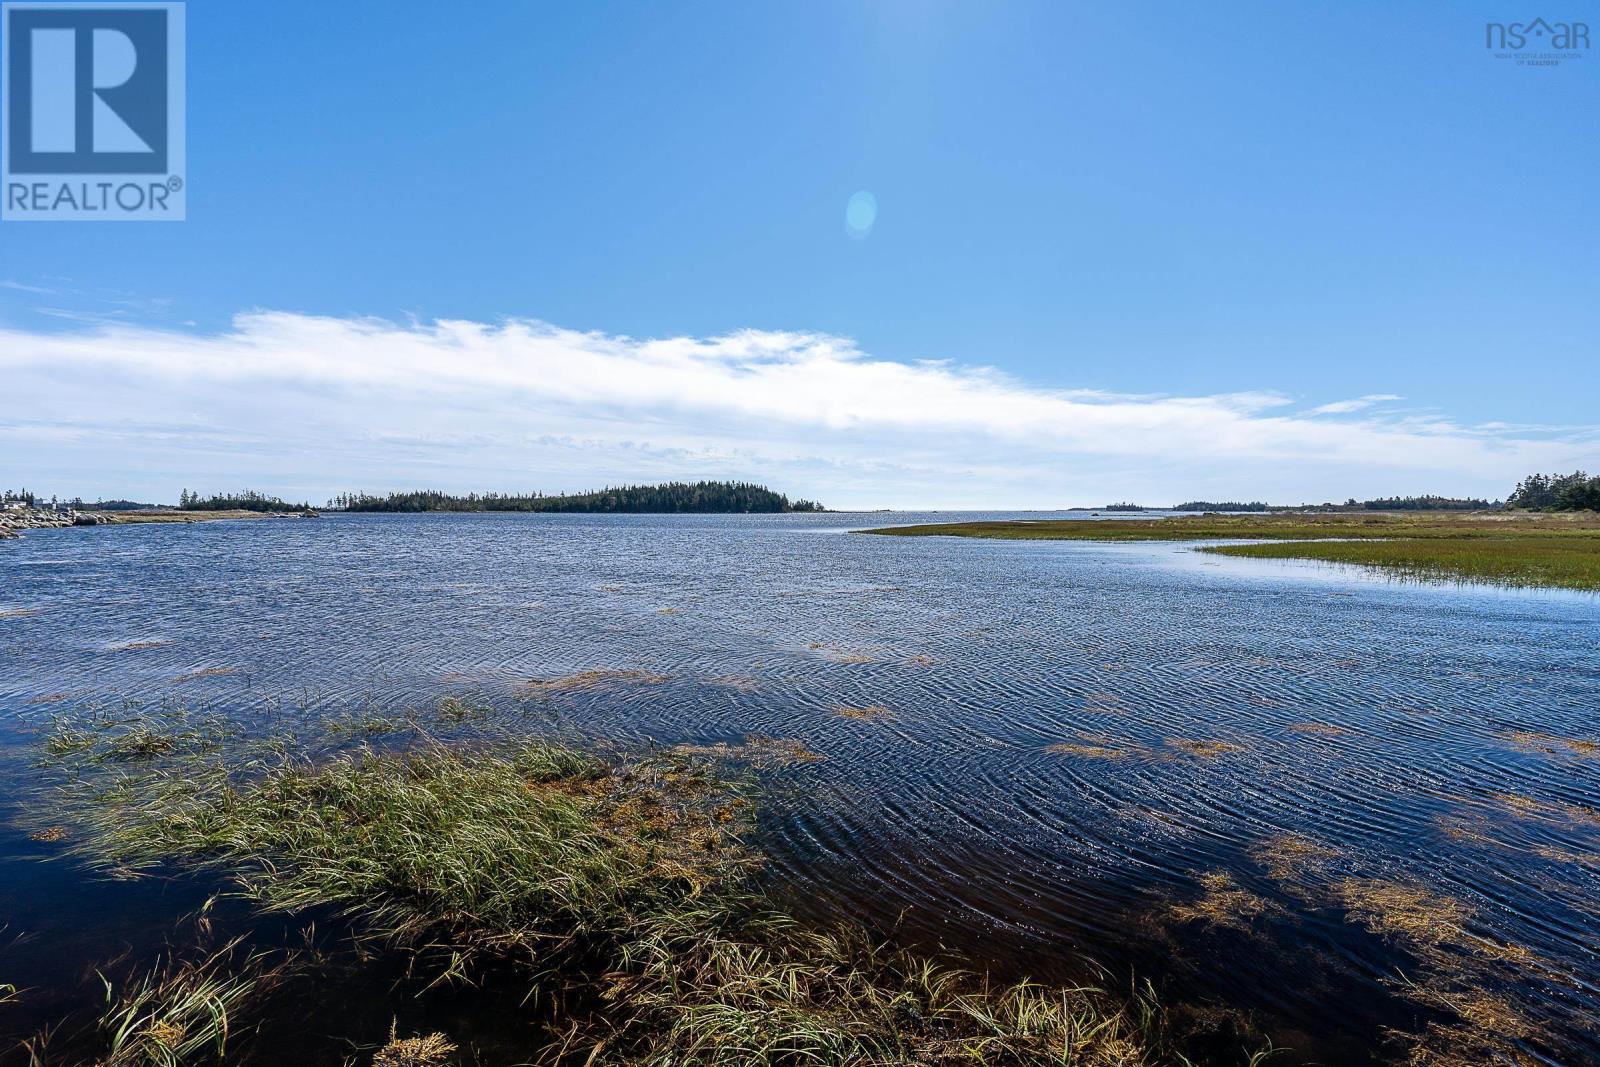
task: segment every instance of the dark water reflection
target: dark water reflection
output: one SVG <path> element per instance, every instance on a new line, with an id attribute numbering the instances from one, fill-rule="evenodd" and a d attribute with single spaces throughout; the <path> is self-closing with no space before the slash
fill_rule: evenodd
<path id="1" fill-rule="evenodd" d="M 1439 970 L 1429 948 L 1382 926 L 1397 904 L 1363 905 L 1362 891 L 1396 885 L 1459 903 L 1473 970 L 1529 1023 L 1528 1051 L 1556 1063 L 1600 1063 L 1594 1028 L 1600 1001 L 1600 753 L 1570 743 L 1600 736 L 1600 597 L 1386 583 L 1343 568 L 1199 556 L 1183 545 L 989 542 L 849 536 L 880 516 L 763 517 L 385 516 L 35 532 L 1 546 L 0 731 L 21 746 L 49 708 L 121 696 L 206 702 L 247 723 L 295 707 L 419 704 L 467 691 L 505 697 L 523 682 L 589 670 L 649 670 L 665 681 L 553 692 L 552 709 L 580 730 L 667 743 L 737 741 L 750 734 L 800 739 L 827 759 L 781 771 L 764 819 L 775 884 L 805 910 L 899 926 L 906 937 L 950 945 L 1006 973 L 1079 976 L 1081 955 L 1159 976 L 1173 995 L 1247 1009 L 1267 1032 L 1325 1062 L 1361 1062 L 1379 1054 L 1384 1027 L 1415 1028 L 1438 1016 L 1383 984 L 1399 972 L 1424 983 Z M 25 859 L 46 850 L 12 828 L 0 831 L 0 923 L 32 939 L 0 953 L 1 982 L 51 989 L 133 934 L 140 916 L 194 906 L 188 889 L 85 882 L 72 866 Z M 12 758 L 4 797 L 14 804 L 32 773 Z M 850 719 L 836 709 L 870 705 L 890 714 Z"/>

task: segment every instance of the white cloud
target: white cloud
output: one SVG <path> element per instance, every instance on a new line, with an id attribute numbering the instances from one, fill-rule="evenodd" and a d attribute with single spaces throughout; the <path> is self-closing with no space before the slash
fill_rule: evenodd
<path id="1" fill-rule="evenodd" d="M 0 280 L 0 288 L 33 294 L 56 294 L 56 289 L 21 283 L 14 280 Z"/>
<path id="2" fill-rule="evenodd" d="M 228 331 L 213 335 L 102 322 L 63 333 L 0 329 L 0 368 L 11 404 L 0 417 L 6 478 L 70 492 L 175 496 L 178 487 L 225 488 L 248 484 L 318 496 L 343 488 L 577 489 L 608 481 L 730 476 L 759 478 L 785 490 L 845 506 L 1049 506 L 1131 496 L 1155 502 L 1222 493 L 1291 501 L 1402 491 L 1501 494 L 1525 472 L 1595 463 L 1595 430 L 1471 427 L 1433 416 L 1379 417 L 1368 410 L 1395 397 L 1377 393 L 1292 414 L 1292 399 L 1269 391 L 1186 397 L 1040 389 L 990 368 L 874 359 L 847 339 L 820 334 L 747 330 L 719 337 L 646 339 L 566 330 L 538 322 L 395 322 L 263 312 L 240 315 Z"/>
<path id="3" fill-rule="evenodd" d="M 1401 396 L 1390 394 L 1371 394 L 1360 397 L 1324 404 L 1310 410 L 1309 415 L 1346 414 L 1361 411 L 1382 403 L 1401 400 Z"/>

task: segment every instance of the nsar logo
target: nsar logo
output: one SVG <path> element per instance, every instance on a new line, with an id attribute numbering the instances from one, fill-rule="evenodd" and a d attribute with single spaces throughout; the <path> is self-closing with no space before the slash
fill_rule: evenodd
<path id="1" fill-rule="evenodd" d="M 0 83 L 5 97 L 0 110 L 0 178 L 4 191 L 0 215 L 12 220 L 181 220 L 185 217 L 184 6 L 181 2 L 107 4 L 8 2 L 1 5 Z"/>
<path id="2" fill-rule="evenodd" d="M 1549 21 L 1541 17 L 1525 22 L 1485 23 L 1485 48 L 1495 52 L 1495 58 L 1510 60 L 1519 66 L 1542 67 L 1556 67 L 1563 61 L 1580 59 L 1590 47 L 1590 28 L 1585 22 Z"/>

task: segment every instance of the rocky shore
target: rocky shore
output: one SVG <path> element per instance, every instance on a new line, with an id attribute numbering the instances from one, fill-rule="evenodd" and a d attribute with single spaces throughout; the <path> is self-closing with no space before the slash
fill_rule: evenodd
<path id="1" fill-rule="evenodd" d="M 32 508 L 0 510 L 0 538 L 17 537 L 22 530 L 72 526 L 100 525 L 111 521 L 105 514 L 72 510 L 60 510 Z"/>
<path id="2" fill-rule="evenodd" d="M 190 511 L 170 509 L 107 512 L 41 508 L 8 509 L 0 510 L 0 539 L 19 536 L 22 531 L 57 527 L 160 523 L 189 523 L 239 519 L 317 518 L 320 514 L 313 510 L 304 512 Z"/>

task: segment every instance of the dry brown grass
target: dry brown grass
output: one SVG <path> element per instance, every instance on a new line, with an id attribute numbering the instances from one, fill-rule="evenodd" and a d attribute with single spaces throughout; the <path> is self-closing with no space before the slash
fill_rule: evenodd
<path id="1" fill-rule="evenodd" d="M 1183 738 L 1166 738 L 1166 744 L 1170 747 L 1194 756 L 1205 758 L 1241 751 L 1241 746 L 1221 741 Z"/>
<path id="2" fill-rule="evenodd" d="M 171 678 L 169 684 L 180 684 L 199 679 L 232 675 L 238 672 L 238 668 L 232 667 L 211 667 L 181 674 Z"/>
<path id="3" fill-rule="evenodd" d="M 1075 756 L 1079 757 L 1112 760 L 1124 758 L 1129 754 L 1124 750 L 1095 745 L 1066 742 L 1049 744 L 1045 750 L 1053 754 Z"/>
<path id="4" fill-rule="evenodd" d="M 1436 894 L 1415 883 L 1359 878 L 1343 878 L 1332 887 L 1333 896 L 1357 921 L 1373 932 L 1394 937 L 1415 946 L 1435 946 L 1461 943 L 1464 939 L 1463 925 L 1472 917 L 1472 911 L 1459 901 Z"/>
<path id="5" fill-rule="evenodd" d="M 1279 882 L 1292 882 L 1319 868 L 1336 858 L 1338 854 L 1333 850 L 1302 836 L 1291 834 L 1283 834 L 1261 841 L 1250 850 L 1251 857 Z"/>
<path id="6" fill-rule="evenodd" d="M 851 706 L 847 705 L 835 705 L 832 710 L 835 714 L 843 718 L 862 721 L 871 721 L 891 717 L 895 714 L 888 708 L 880 705 Z"/>
<path id="7" fill-rule="evenodd" d="M 1277 880 L 1314 908 L 1328 904 L 1344 909 L 1349 921 L 1401 947 L 1414 962 L 1396 972 L 1390 983 L 1399 995 L 1412 1002 L 1448 1014 L 1448 1019 L 1428 1023 L 1418 1031 L 1394 1033 L 1406 1048 L 1406 1062 L 1413 1067 L 1461 1067 L 1482 1064 L 1532 1065 L 1518 1041 L 1536 1034 L 1539 1028 L 1513 997 L 1514 983 L 1542 967 L 1533 952 L 1471 930 L 1476 913 L 1469 905 L 1412 881 L 1343 876 L 1336 869 L 1337 853 L 1298 835 L 1282 835 L 1257 844 L 1251 855 Z M 1475 838 L 1475 824 L 1457 819 L 1440 821 L 1447 834 L 1455 829 Z"/>
<path id="8" fill-rule="evenodd" d="M 68 837 L 68 831 L 62 826 L 50 826 L 29 833 L 29 839 L 37 842 L 52 843 L 63 841 Z"/>
<path id="9" fill-rule="evenodd" d="M 1482 818 L 1458 814 L 1438 816 L 1435 820 L 1435 824 L 1442 833 L 1453 840 L 1469 842 L 1490 847 L 1503 848 L 1508 847 L 1489 832 L 1491 828 L 1489 822 Z"/>
<path id="10" fill-rule="evenodd" d="M 734 745 L 723 742 L 705 745 L 682 744 L 673 747 L 672 752 L 688 756 L 698 756 L 744 763 L 757 767 L 793 765 L 822 761 L 826 756 L 811 749 L 800 740 L 765 737 L 761 735 L 748 735 L 742 744 Z"/>
<path id="11" fill-rule="evenodd" d="M 423 1036 L 404 1038 L 397 1038 L 391 1029 L 391 1040 L 373 1056 L 372 1067 L 443 1067 L 459 1048 L 442 1033 L 434 1033 Z"/>
<path id="12" fill-rule="evenodd" d="M 660 684 L 669 680 L 668 676 L 641 669 L 592 669 L 552 679 L 533 679 L 523 684 L 522 689 L 526 694 L 539 695 L 561 692 L 584 691 L 620 686 L 639 686 Z"/>
<path id="13" fill-rule="evenodd" d="M 118 643 L 108 647 L 108 651 L 129 651 L 144 650 L 163 647 L 171 643 L 167 640 L 152 639 Z"/>
<path id="14" fill-rule="evenodd" d="M 1348 733 L 1348 729 L 1331 724 L 1315 722 L 1293 723 L 1289 728 L 1293 732 L 1333 736 L 1341 736 Z"/>
<path id="15" fill-rule="evenodd" d="M 1569 753 L 1586 757 L 1600 756 L 1600 742 L 1579 738 L 1569 738 L 1536 731 L 1514 731 L 1506 735 L 1511 742 L 1521 748 L 1553 754 Z"/>
<path id="16" fill-rule="evenodd" d="M 1584 806 L 1546 802 L 1521 794 L 1506 792 L 1491 793 L 1495 800 L 1514 813 L 1525 818 L 1578 823 L 1600 822 L 1600 812 Z"/>
<path id="17" fill-rule="evenodd" d="M 1591 853 L 1583 854 L 1573 852 L 1553 846 L 1545 845 L 1534 849 L 1535 853 L 1542 857 L 1556 862 L 1567 863 L 1589 868 L 1600 868 L 1600 854 Z"/>
<path id="18" fill-rule="evenodd" d="M 1253 920 L 1277 910 L 1276 905 L 1256 894 L 1239 886 L 1232 876 L 1225 872 L 1208 872 L 1201 879 L 1202 894 L 1192 902 L 1175 906 L 1170 911 L 1171 917 L 1179 922 L 1198 922 L 1240 930 L 1250 930 Z"/>

